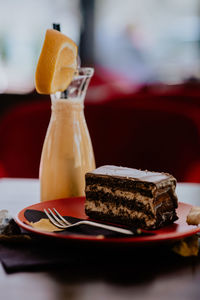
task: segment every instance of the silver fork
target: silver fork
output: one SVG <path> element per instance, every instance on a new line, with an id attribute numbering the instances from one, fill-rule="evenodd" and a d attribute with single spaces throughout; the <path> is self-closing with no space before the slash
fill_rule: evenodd
<path id="1" fill-rule="evenodd" d="M 73 224 L 68 221 L 61 216 L 59 212 L 54 208 L 53 209 L 47 208 L 48 209 L 44 209 L 44 211 L 46 215 L 52 224 L 59 228 L 63 229 L 70 228 L 83 224 L 97 227 L 113 231 L 124 234 L 129 235 L 140 234 L 141 232 L 141 230 L 139 229 L 135 231 L 136 232 L 130 230 L 118 227 L 107 225 L 90 221 L 86 220 L 79 221 Z"/>

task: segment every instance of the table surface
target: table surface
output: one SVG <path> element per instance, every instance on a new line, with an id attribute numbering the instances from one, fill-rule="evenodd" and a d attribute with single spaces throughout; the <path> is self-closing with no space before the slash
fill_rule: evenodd
<path id="1" fill-rule="evenodd" d="M 87 268 L 76 267 L 76 271 L 71 267 L 57 270 L 53 270 L 42 272 L 24 272 L 7 275 L 0 264 L 0 291 L 2 299 L 10 300 L 11 299 L 48 300 L 75 299 L 85 300 L 116 299 L 183 299 L 200 299 L 200 258 L 194 259 L 177 258 L 177 262 L 169 263 L 163 261 L 160 266 L 155 261 L 150 269 L 151 264 L 146 266 L 143 265 L 141 260 L 141 268 L 135 268 L 134 259 L 118 269 L 117 262 L 115 267 L 108 265 L 100 270 L 94 266 Z M 0 201 L 1 205 L 0 209 L 8 209 L 11 214 L 14 215 L 23 208 L 32 204 L 39 202 L 39 181 L 35 179 L 0 179 Z M 177 194 L 180 201 L 196 205 L 200 205 L 200 184 L 179 183 L 177 187 Z M 120 258 L 120 250 L 116 248 L 113 249 L 117 254 L 119 259 L 123 259 L 124 251 Z M 81 244 L 76 247 L 79 247 L 81 254 Z M 98 256 L 102 253 L 98 251 Z"/>

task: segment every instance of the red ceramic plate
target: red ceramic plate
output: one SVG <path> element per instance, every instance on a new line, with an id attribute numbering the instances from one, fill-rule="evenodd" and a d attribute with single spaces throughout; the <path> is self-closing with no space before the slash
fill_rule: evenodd
<path id="1" fill-rule="evenodd" d="M 155 235 L 146 236 L 110 238 L 99 239 L 99 238 L 95 236 L 81 235 L 73 234 L 75 235 L 61 235 L 57 233 L 51 233 L 38 230 L 31 227 L 24 223 L 27 221 L 23 213 L 28 209 L 33 209 L 43 211 L 44 208 L 51 208 L 55 207 L 63 216 L 70 216 L 78 218 L 87 219 L 84 210 L 84 205 L 85 197 L 80 197 L 78 198 L 70 198 L 43 202 L 27 207 L 20 211 L 16 217 L 16 221 L 20 227 L 30 232 L 38 234 L 45 236 L 54 237 L 59 239 L 76 240 L 80 240 L 105 243 L 131 243 L 138 244 L 158 242 L 167 242 L 183 238 L 189 236 L 193 235 L 200 231 L 200 227 L 193 226 L 186 223 L 186 217 L 189 211 L 192 206 L 191 205 L 180 202 L 178 207 L 177 212 L 179 219 L 174 223 L 170 225 L 160 229 L 154 231 Z"/>

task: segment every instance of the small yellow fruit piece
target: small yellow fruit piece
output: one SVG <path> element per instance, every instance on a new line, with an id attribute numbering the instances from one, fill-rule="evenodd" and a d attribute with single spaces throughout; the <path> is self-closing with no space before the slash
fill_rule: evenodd
<path id="1" fill-rule="evenodd" d="M 77 69 L 77 61 L 78 49 L 76 44 L 69 38 L 60 32 L 52 29 L 47 29 L 46 34 L 41 53 L 38 62 L 35 75 L 35 83 L 37 92 L 41 94 L 52 94 L 58 91 L 64 91 L 68 86 L 72 80 L 75 73 Z"/>
<path id="2" fill-rule="evenodd" d="M 190 225 L 197 225 L 197 227 L 200 223 L 200 207 L 194 206 L 190 209 L 188 216 L 187 214 L 187 220 L 186 220 L 189 226 Z"/>

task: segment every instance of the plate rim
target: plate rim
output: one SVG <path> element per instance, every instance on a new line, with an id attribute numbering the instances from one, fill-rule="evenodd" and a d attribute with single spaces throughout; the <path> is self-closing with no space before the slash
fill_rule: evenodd
<path id="1" fill-rule="evenodd" d="M 24 213 L 27 209 L 36 209 L 35 206 L 51 203 L 59 201 L 77 201 L 74 199 L 79 199 L 79 201 L 84 201 L 85 197 L 72 197 L 70 198 L 65 198 L 36 203 L 28 206 L 19 211 L 14 218 L 16 222 L 20 227 L 29 232 L 42 236 L 50 237 L 55 238 L 60 240 L 83 241 L 87 242 L 116 243 L 130 244 L 139 245 L 150 244 L 167 242 L 171 242 L 185 238 L 200 232 L 200 227 L 192 225 L 187 226 L 191 226 L 191 230 L 185 231 L 181 233 L 180 232 L 174 233 L 169 233 L 167 237 L 160 237 L 155 235 L 138 237 L 112 237 L 114 238 L 108 237 L 104 238 L 96 236 L 84 235 L 75 234 L 71 235 L 61 235 L 57 233 L 53 232 L 47 232 L 36 229 L 23 222 L 23 218 L 25 218 Z M 183 202 L 178 202 L 178 205 L 185 206 L 189 208 L 193 207 L 193 205 Z M 176 224 L 177 221 L 173 222 Z"/>

